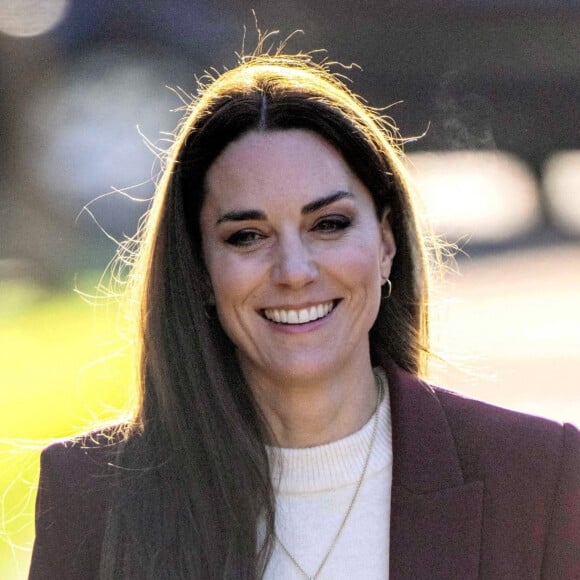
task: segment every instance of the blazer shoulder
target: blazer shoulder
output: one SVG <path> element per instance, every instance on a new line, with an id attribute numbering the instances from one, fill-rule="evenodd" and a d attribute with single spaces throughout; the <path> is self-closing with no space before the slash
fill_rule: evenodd
<path id="1" fill-rule="evenodd" d="M 57 475 L 62 485 L 74 489 L 81 483 L 86 483 L 90 479 L 100 478 L 110 472 L 114 471 L 115 460 L 125 440 L 124 432 L 122 426 L 115 426 L 96 431 L 72 438 L 54 442 L 44 449 L 41 454 L 41 475 L 49 473 Z"/>
<path id="2" fill-rule="evenodd" d="M 482 460 L 500 469 L 504 466 L 510 473 L 515 465 L 532 477 L 550 470 L 557 472 L 562 464 L 563 457 L 571 454 L 580 456 L 580 433 L 574 425 L 561 423 L 553 420 L 508 409 L 467 397 L 440 387 L 432 387 L 444 411 L 459 453 L 466 465 L 471 466 L 478 460 Z"/>
<path id="3" fill-rule="evenodd" d="M 108 513 L 111 508 L 117 479 L 116 459 L 123 442 L 122 428 L 111 428 L 51 444 L 41 453 L 40 474 L 36 501 L 35 520 L 36 534 L 29 576 L 31 580 L 50 578 L 71 579 L 96 577 L 100 555 L 100 550 Z"/>
<path id="4" fill-rule="evenodd" d="M 476 428 L 480 429 L 487 426 L 493 429 L 527 430 L 541 434 L 554 434 L 560 438 L 564 425 L 560 422 L 547 418 L 526 413 L 502 407 L 498 405 L 473 398 L 439 386 L 429 385 L 439 400 L 449 418 L 453 420 L 468 422 Z M 578 428 L 568 422 L 565 427 L 578 432 Z"/>
<path id="5" fill-rule="evenodd" d="M 508 529 L 514 519 L 520 524 L 516 532 L 521 533 L 523 522 L 533 522 L 532 529 L 543 538 L 543 550 L 541 562 L 542 578 L 580 579 L 580 431 L 573 424 L 563 424 L 544 418 L 517 412 L 465 397 L 434 386 L 434 392 L 440 401 L 453 435 L 463 471 L 468 479 L 483 479 L 491 502 L 489 509 L 502 524 L 502 530 Z M 511 515 L 505 521 L 505 514 Z"/>

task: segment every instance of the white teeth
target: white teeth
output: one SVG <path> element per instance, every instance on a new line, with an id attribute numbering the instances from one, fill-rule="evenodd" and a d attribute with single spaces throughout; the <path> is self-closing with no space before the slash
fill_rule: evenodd
<path id="1" fill-rule="evenodd" d="M 316 320 L 325 316 L 334 309 L 333 302 L 329 302 L 298 310 L 266 309 L 264 312 L 266 318 L 278 323 L 291 324 L 302 324 Z"/>

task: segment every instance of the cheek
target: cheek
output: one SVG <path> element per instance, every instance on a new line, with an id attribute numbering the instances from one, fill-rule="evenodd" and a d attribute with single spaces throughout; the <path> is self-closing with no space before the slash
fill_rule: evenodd
<path id="1" fill-rule="evenodd" d="M 243 305 L 252 295 L 252 290 L 255 286 L 256 282 L 256 276 L 255 269 L 249 264 L 234 258 L 221 257 L 220 259 L 209 260 L 208 267 L 214 296 L 218 311 L 226 315 L 238 306 Z"/>
<path id="2" fill-rule="evenodd" d="M 377 244 L 371 243 L 365 239 L 359 240 L 352 240 L 339 252 L 335 255 L 334 262 L 334 269 L 341 274 L 341 277 L 350 283 L 356 286 L 367 286 L 369 291 L 376 285 L 379 290 L 381 277 L 380 264 L 380 258 Z"/>
<path id="3" fill-rule="evenodd" d="M 244 294 L 243 289 L 236 273 L 232 268 L 223 267 L 210 268 L 210 275 L 218 320 L 226 334 L 234 344 L 238 344 L 236 338 L 239 332 L 239 319 L 236 313 L 236 306 L 243 302 Z"/>

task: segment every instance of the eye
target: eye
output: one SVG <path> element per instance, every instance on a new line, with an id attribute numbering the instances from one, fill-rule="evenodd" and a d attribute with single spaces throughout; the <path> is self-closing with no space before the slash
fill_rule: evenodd
<path id="1" fill-rule="evenodd" d="M 236 232 L 231 235 L 225 240 L 227 244 L 234 246 L 241 247 L 246 247 L 251 245 L 259 241 L 265 237 L 259 232 L 255 230 L 241 230 Z"/>
<path id="2" fill-rule="evenodd" d="M 343 230 L 347 228 L 351 225 L 352 221 L 349 217 L 338 215 L 333 215 L 331 216 L 327 216 L 317 221 L 313 228 L 314 231 L 325 233 L 335 233 Z"/>

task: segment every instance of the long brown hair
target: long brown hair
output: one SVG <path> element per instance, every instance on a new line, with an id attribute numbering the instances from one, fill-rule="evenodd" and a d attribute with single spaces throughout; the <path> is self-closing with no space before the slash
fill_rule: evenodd
<path id="1" fill-rule="evenodd" d="M 254 578 L 262 576 L 272 548 L 274 524 L 274 501 L 265 443 L 268 428 L 237 364 L 234 349 L 208 305 L 209 283 L 202 255 L 199 220 L 208 168 L 228 144 L 251 130 L 268 131 L 300 128 L 316 132 L 341 152 L 347 163 L 372 193 L 378 217 L 388 206 L 397 249 L 391 273 L 392 296 L 383 302 L 370 336 L 373 364 L 386 364 L 390 361 L 417 375 L 425 370 L 428 339 L 426 262 L 423 242 L 401 160 L 400 141 L 394 127 L 375 110 L 363 104 L 327 66 L 314 63 L 309 56 L 277 54 L 246 57 L 236 68 L 208 81 L 188 110 L 179 128 L 142 235 L 139 262 L 134 274 L 140 286 L 141 398 L 137 420 L 127 436 L 119 460 L 119 484 L 104 539 L 101 578 Z M 261 517 L 265 525 L 265 540 L 258 546 L 257 529 Z"/>

